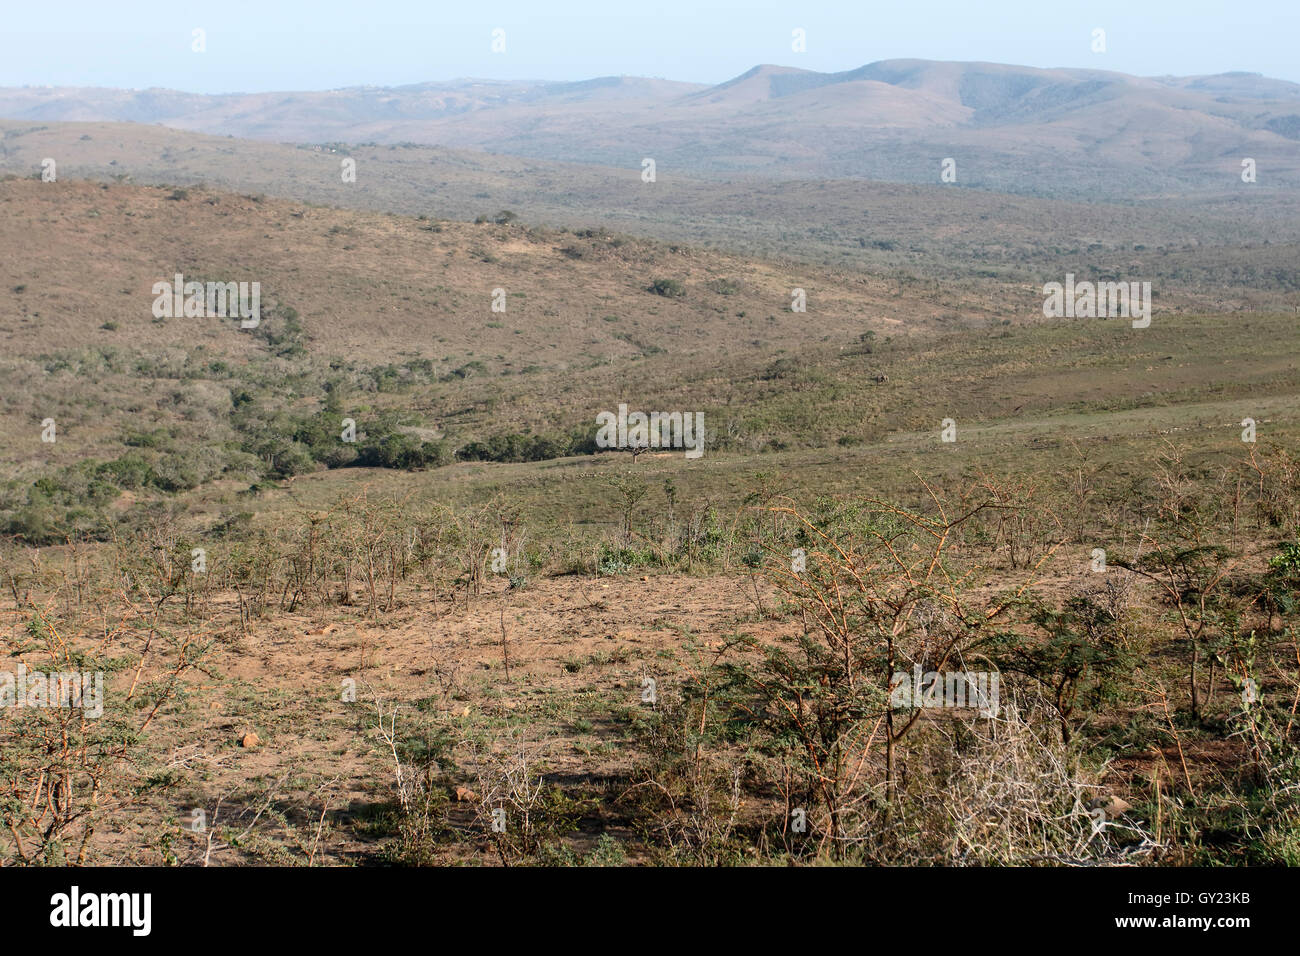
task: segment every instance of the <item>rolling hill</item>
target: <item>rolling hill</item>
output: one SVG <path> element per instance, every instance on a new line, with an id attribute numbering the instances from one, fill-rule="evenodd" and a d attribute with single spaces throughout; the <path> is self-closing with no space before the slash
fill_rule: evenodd
<path id="1" fill-rule="evenodd" d="M 570 83 L 467 80 L 387 88 L 365 87 L 316 92 L 198 95 L 166 90 L 15 88 L 0 90 L 0 117 L 23 121 L 119 121 L 153 123 L 204 133 L 285 142 L 413 143 L 636 169 L 647 155 L 655 159 L 663 176 L 722 176 L 749 173 L 786 178 L 862 178 L 911 183 L 937 183 L 941 159 L 954 157 L 962 185 L 1049 197 L 1143 197 L 1228 188 L 1239 175 L 1242 158 L 1255 158 L 1262 181 L 1294 186 L 1300 179 L 1300 86 L 1251 74 L 1147 78 L 1098 70 L 1042 69 L 995 64 L 889 60 L 834 74 L 764 64 L 715 87 L 621 76 Z"/>
<path id="2" fill-rule="evenodd" d="M 859 180 L 783 180 L 744 174 L 721 180 L 664 174 L 653 184 L 641 182 L 640 169 L 546 161 L 464 150 L 409 145 L 349 146 L 341 143 L 285 144 L 204 135 L 131 123 L 32 123 L 0 120 L 0 177 L 40 177 L 44 158 L 55 158 L 59 179 L 191 187 L 291 199 L 301 203 L 467 221 L 511 211 L 525 224 L 553 229 L 592 230 L 710 248 L 740 256 L 886 277 L 895 287 L 922 279 L 948 287 L 958 281 L 991 303 L 1009 287 L 1061 279 L 1067 272 L 1138 276 L 1156 283 L 1166 308 L 1191 307 L 1216 310 L 1292 308 L 1299 304 L 1300 196 L 1276 183 L 1234 184 L 1220 192 L 1136 201 L 1080 202 L 1015 195 L 942 184 L 911 185 Z M 344 182 L 339 172 L 344 158 L 356 162 L 356 182 Z M 960 295 L 947 303 L 950 311 L 963 309 Z"/>

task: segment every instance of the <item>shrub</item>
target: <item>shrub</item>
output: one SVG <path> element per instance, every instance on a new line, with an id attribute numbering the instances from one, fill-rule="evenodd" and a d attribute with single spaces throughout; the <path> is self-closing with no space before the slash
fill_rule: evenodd
<path id="1" fill-rule="evenodd" d="M 678 280 L 665 278 L 657 278 L 648 286 L 647 290 L 658 295 L 666 297 L 682 297 L 686 294 L 684 286 Z"/>

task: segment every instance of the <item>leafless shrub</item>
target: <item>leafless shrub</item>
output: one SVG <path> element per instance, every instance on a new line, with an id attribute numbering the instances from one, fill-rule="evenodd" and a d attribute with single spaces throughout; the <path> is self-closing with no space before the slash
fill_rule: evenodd
<path id="1" fill-rule="evenodd" d="M 476 822 L 503 864 L 508 866 L 534 858 L 547 843 L 572 829 L 582 808 L 580 803 L 569 799 L 554 785 L 548 786 L 541 768 L 542 744 L 528 744 L 510 735 L 502 752 L 476 748 L 471 766 L 476 794 Z"/>
<path id="2" fill-rule="evenodd" d="M 944 807 L 950 823 L 940 831 L 945 836 L 944 862 L 954 864 L 1009 865 L 1040 863 L 1080 865 L 1134 862 L 1150 855 L 1157 847 L 1142 823 L 1127 818 L 1107 819 L 1095 804 L 1103 791 L 1100 769 L 1085 770 L 1055 736 L 1033 726 L 1011 702 L 993 718 L 981 721 L 970 733 L 970 743 L 957 753 L 952 767 L 922 802 Z"/>

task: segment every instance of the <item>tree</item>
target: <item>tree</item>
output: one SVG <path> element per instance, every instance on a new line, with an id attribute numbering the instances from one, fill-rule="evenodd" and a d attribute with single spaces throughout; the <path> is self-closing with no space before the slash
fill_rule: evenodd
<path id="1" fill-rule="evenodd" d="M 927 486 L 932 506 L 926 514 L 873 499 L 850 502 L 824 501 L 808 512 L 781 498 L 767 508 L 789 518 L 795 533 L 780 544 L 769 543 L 765 575 L 788 599 L 802 622 L 798 634 L 773 640 L 742 636 L 737 642 L 757 655 L 727 663 L 735 681 L 753 694 L 752 717 L 776 745 L 793 753 L 808 798 L 826 809 L 826 837 L 838 854 L 854 839 L 854 819 L 875 798 L 859 780 L 872 752 L 883 747 L 883 787 L 886 815 L 896 799 L 898 744 L 920 718 L 920 707 L 895 708 L 891 699 L 895 675 L 919 665 L 936 671 L 963 660 L 989 636 L 989 624 L 1030 585 L 1028 580 L 1006 600 L 977 605 L 965 593 L 970 574 L 957 571 L 948 561 L 960 527 L 991 504 L 978 503 L 955 515 Z M 800 561 L 790 559 L 796 545 Z"/>

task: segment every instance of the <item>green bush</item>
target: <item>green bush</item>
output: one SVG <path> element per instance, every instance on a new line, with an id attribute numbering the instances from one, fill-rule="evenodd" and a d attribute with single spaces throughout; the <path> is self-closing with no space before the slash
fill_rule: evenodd
<path id="1" fill-rule="evenodd" d="M 653 280 L 646 290 L 658 295 L 666 297 L 682 297 L 686 294 L 684 286 L 678 280 L 665 278 L 658 278 Z"/>

